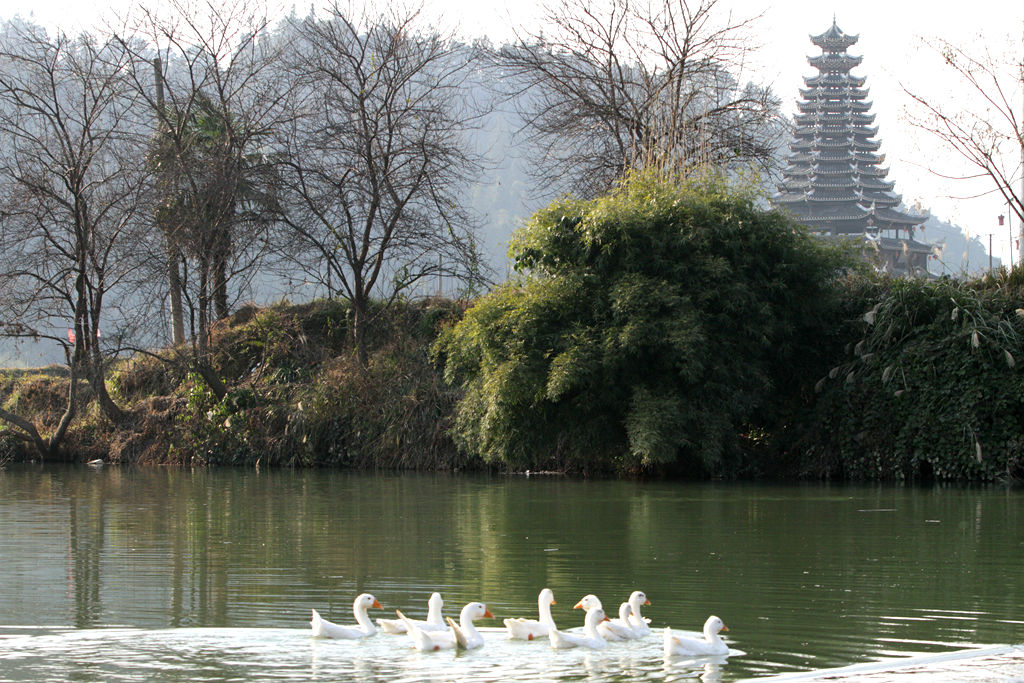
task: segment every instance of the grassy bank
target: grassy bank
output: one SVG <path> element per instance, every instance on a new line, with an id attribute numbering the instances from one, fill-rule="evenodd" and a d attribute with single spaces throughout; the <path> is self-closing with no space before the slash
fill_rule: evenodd
<path id="1" fill-rule="evenodd" d="M 117 364 L 110 374 L 110 387 L 117 401 L 131 412 L 128 421 L 116 428 L 91 408 L 74 423 L 63 449 L 69 458 L 80 461 L 99 458 L 114 462 L 147 464 L 329 466 L 361 468 L 408 468 L 448 470 L 482 466 L 478 459 L 459 454 L 448 434 L 457 396 L 429 361 L 429 347 L 441 328 L 462 316 L 463 306 L 453 301 L 428 301 L 395 305 L 375 317 L 367 368 L 358 367 L 349 343 L 349 307 L 343 302 L 322 300 L 302 305 L 278 305 L 260 309 L 247 307 L 217 325 L 214 333 L 212 366 L 228 387 L 227 395 L 219 401 L 174 349 L 151 354 L 138 354 Z M 38 371 L 4 371 L 0 377 L 0 400 L 9 409 L 34 421 L 44 432 L 53 428 L 61 414 L 68 386 L 66 374 L 57 368 Z M 0 432 L 0 450 L 8 459 L 31 456 L 6 428 Z"/>

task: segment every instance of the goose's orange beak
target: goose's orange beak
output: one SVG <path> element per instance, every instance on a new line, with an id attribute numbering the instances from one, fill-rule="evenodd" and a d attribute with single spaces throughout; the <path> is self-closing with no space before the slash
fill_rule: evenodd
<path id="1" fill-rule="evenodd" d="M 581 609 L 583 608 L 582 601 L 583 600 L 580 601 L 574 605 L 573 609 Z"/>
<path id="2" fill-rule="evenodd" d="M 490 611 L 489 609 L 485 609 L 485 611 L 483 617 L 486 618 L 494 618 L 494 616 Z"/>
<path id="3" fill-rule="evenodd" d="M 607 616 L 606 616 L 601 620 L 604 621 L 610 621 L 610 618 Z"/>
<path id="4" fill-rule="evenodd" d="M 556 600 L 552 599 L 551 604 L 557 604 Z"/>
<path id="5" fill-rule="evenodd" d="M 729 631 L 729 628 L 727 626 L 723 625 L 722 631 Z"/>
<path id="6" fill-rule="evenodd" d="M 375 599 L 372 605 L 373 608 L 383 609 L 382 606 L 377 599 Z"/>
<path id="7" fill-rule="evenodd" d="M 644 605 L 648 605 L 648 606 L 652 604 L 650 600 L 648 599 L 646 599 L 644 603 Z"/>

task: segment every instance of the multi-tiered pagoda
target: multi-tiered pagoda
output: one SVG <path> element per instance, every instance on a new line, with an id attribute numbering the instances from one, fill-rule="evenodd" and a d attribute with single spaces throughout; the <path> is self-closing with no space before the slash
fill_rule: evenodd
<path id="1" fill-rule="evenodd" d="M 899 210 L 900 197 L 893 192 L 894 183 L 886 180 L 887 169 L 882 167 L 884 155 L 878 153 L 880 142 L 874 138 L 878 132 L 864 86 L 865 78 L 851 75 L 850 71 L 861 63 L 862 57 L 849 55 L 846 50 L 858 41 L 858 36 L 845 34 L 834 22 L 830 29 L 821 35 L 811 36 L 811 40 L 823 53 L 808 59 L 819 75 L 805 78 L 806 89 L 801 89 L 794 141 L 790 145 L 791 152 L 774 203 L 787 210 L 799 221 L 821 235 L 855 237 L 880 254 L 882 267 L 895 274 L 926 274 L 931 247 L 912 239 L 914 231 L 927 217 L 910 215 Z"/>

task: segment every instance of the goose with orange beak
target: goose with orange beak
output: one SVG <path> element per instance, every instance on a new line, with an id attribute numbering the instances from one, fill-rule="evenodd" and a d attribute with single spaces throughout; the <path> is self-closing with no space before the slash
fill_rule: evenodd
<path id="1" fill-rule="evenodd" d="M 664 654 L 666 658 L 673 656 L 720 656 L 729 654 L 729 647 L 720 637 L 719 632 L 730 630 L 719 617 L 712 615 L 706 621 L 703 628 L 704 639 L 674 636 L 669 627 L 664 630 Z"/>
<path id="2" fill-rule="evenodd" d="M 473 620 L 494 617 L 484 603 L 472 602 L 464 606 L 460 614 L 460 619 L 458 625 L 450 616 L 447 620 L 451 628 L 444 631 L 426 631 L 422 629 L 414 622 L 403 615 L 400 610 L 395 611 L 399 618 L 403 621 L 416 649 L 425 652 L 457 648 L 472 649 L 481 647 L 484 643 L 483 638 L 473 624 Z"/>
<path id="3" fill-rule="evenodd" d="M 353 612 L 358 626 L 343 626 L 323 619 L 315 609 L 312 610 L 312 619 L 310 623 L 314 637 L 318 637 L 338 639 L 357 639 L 371 636 L 376 633 L 376 628 L 367 614 L 368 609 L 373 608 L 381 609 L 382 607 L 378 600 L 371 594 L 363 593 L 356 598 L 353 604 Z"/>

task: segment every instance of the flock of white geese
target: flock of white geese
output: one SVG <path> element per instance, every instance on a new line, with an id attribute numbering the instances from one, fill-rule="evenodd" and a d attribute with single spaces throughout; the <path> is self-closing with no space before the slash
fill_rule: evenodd
<path id="1" fill-rule="evenodd" d="M 510 639 L 530 641 L 546 637 L 554 649 L 579 648 L 602 649 L 610 642 L 645 638 L 653 633 L 648 620 L 640 614 L 642 606 L 651 604 L 643 592 L 635 591 L 620 606 L 617 618 L 609 618 L 596 595 L 585 595 L 573 608 L 586 610 L 583 632 L 571 632 L 557 629 L 551 614 L 551 605 L 556 604 L 553 593 L 549 588 L 543 588 L 538 595 L 538 618 L 504 618 L 505 631 Z M 484 640 L 474 621 L 494 616 L 482 602 L 470 602 L 462 608 L 458 622 L 442 616 L 443 601 L 440 593 L 434 592 L 428 601 L 428 615 L 426 620 L 412 620 L 396 609 L 397 619 L 377 619 L 380 630 L 390 634 L 408 634 L 414 647 L 422 652 L 459 648 L 472 649 L 483 647 Z M 705 621 L 702 639 L 674 634 L 667 626 L 663 631 L 665 657 L 683 656 L 687 657 L 726 656 L 731 651 L 719 634 L 728 629 L 720 618 L 712 615 Z M 311 626 L 314 638 L 357 639 L 375 635 L 378 629 L 368 615 L 370 608 L 383 609 L 378 600 L 370 593 L 362 593 L 354 600 L 353 609 L 356 626 L 339 625 L 322 618 L 316 610 L 312 610 Z"/>

